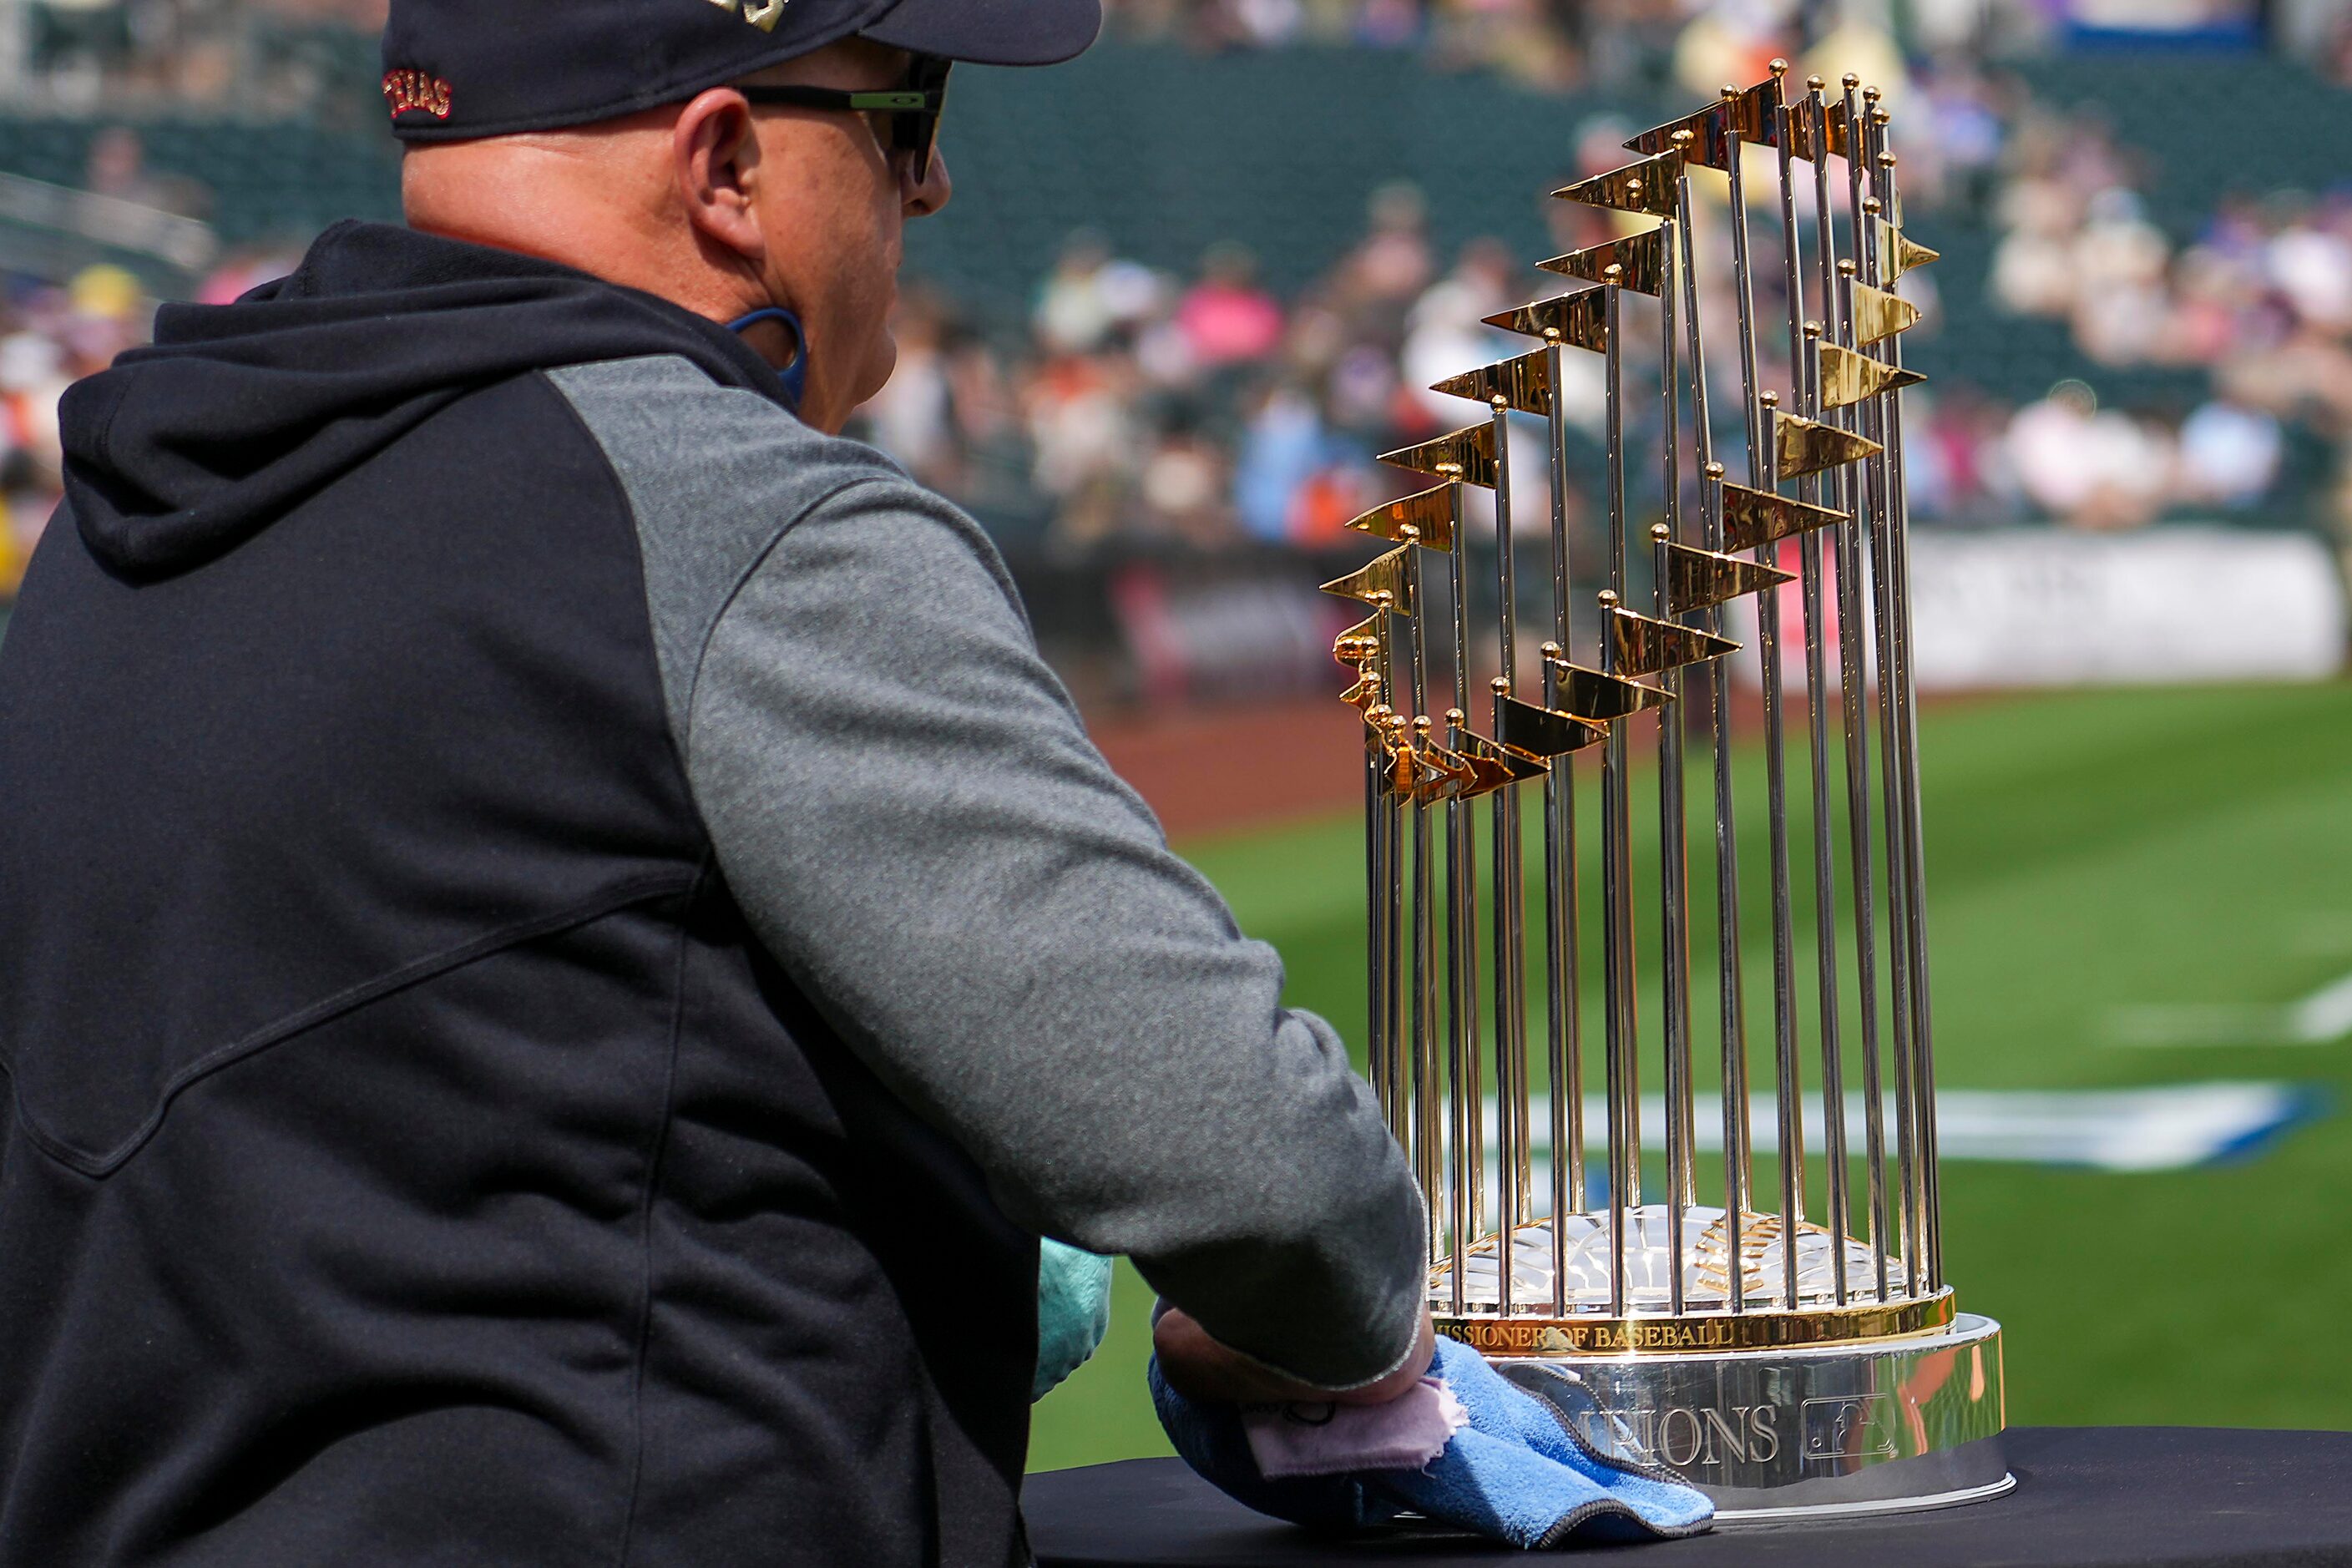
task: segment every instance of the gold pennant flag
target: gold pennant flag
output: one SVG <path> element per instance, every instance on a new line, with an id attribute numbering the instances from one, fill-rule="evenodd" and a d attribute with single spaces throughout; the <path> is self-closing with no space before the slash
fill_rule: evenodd
<path id="1" fill-rule="evenodd" d="M 1387 649 L 1386 615 L 1377 609 L 1371 616 L 1347 628 L 1333 641 L 1334 660 L 1348 668 L 1360 668 L 1375 660 Z"/>
<path id="2" fill-rule="evenodd" d="M 1386 613 L 1376 610 L 1373 615 L 1346 629 L 1333 641 L 1334 660 L 1355 672 L 1357 679 L 1341 695 L 1340 700 L 1369 717 L 1370 710 L 1383 700 L 1381 679 L 1379 674 L 1380 662 L 1388 650 Z"/>
<path id="3" fill-rule="evenodd" d="M 1432 741 L 1423 741 L 1416 748 L 1416 753 L 1425 771 L 1413 796 L 1417 802 L 1433 804 L 1460 797 L 1463 792 L 1476 781 L 1476 772 L 1466 759 Z"/>
<path id="4" fill-rule="evenodd" d="M 1780 411 L 1775 420 L 1775 451 L 1777 477 L 1784 480 L 1819 472 L 1881 452 L 1881 444 L 1852 432 Z"/>
<path id="5" fill-rule="evenodd" d="M 1823 406 L 1832 409 L 1853 405 L 1879 395 L 1924 383 L 1927 378 L 1919 373 L 1890 365 L 1864 354 L 1831 343 L 1820 344 L 1820 367 Z"/>
<path id="6" fill-rule="evenodd" d="M 1686 163 L 1724 172 L 1728 167 L 1730 143 L 1735 132 L 1744 136 L 1741 110 L 1731 101 L 1720 102 L 1641 133 L 1624 144 L 1631 151 L 1657 154 L 1674 150 L 1676 132 L 1690 132 L 1690 141 L 1682 144 Z"/>
<path id="7" fill-rule="evenodd" d="M 1496 477 L 1496 461 L 1492 422 L 1483 422 L 1411 447 L 1380 454 L 1379 462 L 1440 479 L 1456 479 L 1486 488 L 1494 488 Z"/>
<path id="8" fill-rule="evenodd" d="M 1815 163 L 1821 161 L 1823 150 L 1815 146 L 1810 109 L 1804 101 L 1790 105 L 1791 156 Z M 1846 157 L 1849 143 L 1846 122 L 1836 106 L 1824 104 L 1822 140 L 1829 155 Z"/>
<path id="9" fill-rule="evenodd" d="M 1553 191 L 1554 198 L 1607 208 L 1670 218 L 1676 211 L 1678 184 L 1683 162 L 1681 155 L 1670 151 Z"/>
<path id="10" fill-rule="evenodd" d="M 1660 689 L 1555 658 L 1549 662 L 1556 682 L 1556 701 L 1562 711 L 1590 722 L 1603 724 L 1644 710 L 1659 707 L 1671 700 L 1670 694 Z"/>
<path id="11" fill-rule="evenodd" d="M 1451 552 L 1454 543 L 1450 486 L 1442 485 L 1382 503 L 1349 521 L 1345 528 L 1395 542 L 1403 542 L 1402 530 L 1409 525 L 1418 530 L 1418 544 L 1436 552 Z"/>
<path id="12" fill-rule="evenodd" d="M 1852 307 L 1855 337 L 1859 345 L 1866 347 L 1906 331 L 1922 318 L 1919 308 L 1890 292 L 1864 284 L 1853 284 Z"/>
<path id="13" fill-rule="evenodd" d="M 1880 223 L 1880 258 L 1889 280 L 1896 279 L 1914 268 L 1928 265 L 1940 258 L 1940 252 L 1910 239 L 1894 224 L 1882 219 Z"/>
<path id="14" fill-rule="evenodd" d="M 1500 702 L 1496 726 L 1497 737 L 1504 744 L 1534 756 L 1550 758 L 1567 754 L 1608 739 L 1608 725 L 1505 697 Z"/>
<path id="15" fill-rule="evenodd" d="M 1782 100 L 1780 79 L 1774 77 L 1676 121 L 1639 133 L 1624 144 L 1629 150 L 1647 153 L 1664 153 L 1674 150 L 1676 132 L 1690 131 L 1692 139 L 1683 146 L 1686 162 L 1720 172 L 1728 170 L 1732 137 L 1756 144 L 1777 145 L 1778 120 L 1774 110 Z"/>
<path id="16" fill-rule="evenodd" d="M 1668 605 L 1672 613 L 1677 615 L 1721 604 L 1749 594 L 1760 593 L 1794 579 L 1796 574 L 1750 560 L 1670 542 L 1667 549 Z"/>
<path id="17" fill-rule="evenodd" d="M 1538 350 L 1457 374 L 1433 384 L 1432 391 L 1490 404 L 1499 395 L 1509 408 L 1530 415 L 1546 416 L 1551 412 L 1551 387 L 1548 368 L 1548 353 Z"/>
<path id="18" fill-rule="evenodd" d="M 1407 545 L 1381 555 L 1354 573 L 1321 585 L 1321 592 L 1378 605 L 1376 595 L 1384 593 L 1391 596 L 1386 607 L 1390 613 L 1410 616 L 1418 612 L 1412 595 L 1412 575 L 1408 560 L 1412 547 Z"/>
<path id="19" fill-rule="evenodd" d="M 1475 777 L 1458 792 L 1457 798 L 1469 799 L 1547 773 L 1548 763 L 1540 758 L 1465 730 L 1458 753 L 1473 771 Z"/>
<path id="20" fill-rule="evenodd" d="M 1334 659 L 1355 672 L 1357 679 L 1341 695 L 1340 701 L 1362 713 L 1369 723 L 1373 710 L 1384 702 L 1383 680 L 1379 669 L 1388 648 L 1384 612 L 1376 611 L 1372 616 L 1344 632 L 1333 642 Z"/>
<path id="21" fill-rule="evenodd" d="M 1533 301 L 1483 319 L 1484 323 L 1530 337 L 1543 338 L 1548 331 L 1558 330 L 1564 343 L 1595 353 L 1606 353 L 1607 342 L 1605 289 L 1588 289 L 1540 300 Z"/>
<path id="22" fill-rule="evenodd" d="M 1383 769 L 1383 784 L 1388 794 L 1410 799 L 1417 787 L 1420 766 L 1413 746 L 1407 737 L 1406 727 L 1401 717 L 1391 716 L 1391 721 L 1385 726 L 1382 740 L 1386 759 Z"/>
<path id="23" fill-rule="evenodd" d="M 1849 521 L 1847 514 L 1824 507 L 1731 483 L 1720 485 L 1720 502 L 1727 551 L 1752 550 L 1784 538 Z"/>
<path id="24" fill-rule="evenodd" d="M 1596 283 L 1606 282 L 1605 270 L 1613 264 L 1621 268 L 1620 286 L 1654 298 L 1659 296 L 1666 282 L 1669 267 L 1664 228 L 1658 227 L 1538 262 L 1538 268 Z"/>
<path id="25" fill-rule="evenodd" d="M 1612 606 L 1606 613 L 1617 673 L 1627 677 L 1651 674 L 1721 657 L 1739 648 L 1736 641 Z"/>

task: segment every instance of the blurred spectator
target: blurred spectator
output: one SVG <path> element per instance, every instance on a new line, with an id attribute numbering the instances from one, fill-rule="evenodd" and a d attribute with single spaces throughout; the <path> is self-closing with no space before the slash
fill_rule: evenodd
<path id="1" fill-rule="evenodd" d="M 1402 371 L 1431 430 L 1478 417 L 1478 405 L 1425 390 L 1431 383 L 1525 349 L 1525 342 L 1484 323 L 1484 318 L 1507 309 L 1520 298 L 1521 275 L 1507 248 L 1496 240 L 1483 237 L 1465 246 L 1454 268 L 1425 291 L 1412 309 Z"/>
<path id="2" fill-rule="evenodd" d="M 1045 347 L 1065 353 L 1087 353 L 1098 347 L 1117 330 L 1129 328 L 1150 316 L 1159 307 L 1164 289 L 1158 274 L 1137 263 L 1115 258 L 1099 235 L 1082 230 L 1069 238 L 1055 268 L 1040 289 L 1034 317 L 1036 331 Z"/>
<path id="3" fill-rule="evenodd" d="M 1251 537 L 1271 542 L 1324 542 L 1339 525 L 1316 514 L 1317 503 L 1328 499 L 1331 483 L 1324 477 L 1360 458 L 1360 453 L 1330 433 L 1314 399 L 1296 385 L 1277 385 L 1268 390 L 1244 428 L 1236 466 L 1234 495 L 1241 523 Z"/>
<path id="4" fill-rule="evenodd" d="M 915 289 L 903 299 L 892 323 L 898 355 L 890 381 L 864 409 L 874 439 L 926 485 L 950 489 L 962 488 L 952 394 L 944 351 L 941 309 L 928 290 Z"/>
<path id="5" fill-rule="evenodd" d="M 1409 182 L 1393 182 L 1377 188 L 1369 202 L 1369 233 L 1338 268 L 1334 285 L 1341 297 L 1360 309 L 1399 308 L 1420 294 L 1434 274 L 1434 261 L 1426 232 L 1426 200 L 1419 188 Z"/>
<path id="6" fill-rule="evenodd" d="M 2182 425 L 2179 440 L 2183 497 L 2236 510 L 2257 504 L 2267 496 L 2279 472 L 2284 451 L 2284 436 L 2278 421 L 2267 413 L 2218 399 L 2200 405 Z"/>
<path id="7" fill-rule="evenodd" d="M 1213 247 L 1203 259 L 1203 277 L 1185 293 L 1176 310 L 1175 322 L 1192 364 L 1208 369 L 1262 359 L 1271 353 L 1281 339 L 1285 319 L 1280 305 L 1255 282 L 1255 260 L 1245 247 L 1229 243 Z"/>
<path id="8" fill-rule="evenodd" d="M 1137 491 L 1152 534 L 1197 549 L 1213 549 L 1232 542 L 1234 528 L 1226 500 L 1229 484 L 1223 451 L 1188 423 L 1181 421 L 1162 435 L 1141 471 Z"/>
<path id="9" fill-rule="evenodd" d="M 156 175 L 146 168 L 144 144 L 136 130 L 119 124 L 103 128 L 92 139 L 87 159 L 84 185 L 96 194 L 187 216 L 207 216 L 211 205 L 210 194 L 201 184 L 185 178 Z"/>
<path id="10" fill-rule="evenodd" d="M 2116 410 L 2101 410 L 2091 388 L 2080 381 L 2061 382 L 2045 399 L 2021 409 L 2011 421 L 2006 438 L 2008 455 L 2024 494 L 2039 508 L 2056 518 L 2085 527 L 2106 529 L 2134 526 L 2149 521 L 2166 501 L 2172 463 L 2171 438 L 2161 428 Z"/>

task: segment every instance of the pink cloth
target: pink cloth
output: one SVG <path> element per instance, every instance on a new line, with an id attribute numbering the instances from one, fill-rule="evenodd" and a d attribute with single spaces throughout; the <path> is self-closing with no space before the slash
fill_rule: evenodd
<path id="1" fill-rule="evenodd" d="M 1258 1469 L 1266 1479 L 1339 1475 L 1365 1471 L 1423 1468 L 1443 1453 L 1454 1432 L 1468 1424 L 1467 1411 L 1440 1380 L 1426 1377 L 1395 1400 L 1377 1405 L 1297 1404 L 1246 1406 L 1243 1413 L 1244 1428 Z"/>

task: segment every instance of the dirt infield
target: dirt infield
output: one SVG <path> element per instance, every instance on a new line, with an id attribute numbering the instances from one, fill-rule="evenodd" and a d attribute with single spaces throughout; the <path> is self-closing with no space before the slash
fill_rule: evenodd
<path id="1" fill-rule="evenodd" d="M 1224 831 L 1342 810 L 1362 800 L 1363 760 L 1360 721 L 1353 710 L 1328 699 L 1265 706 L 1202 709 L 1151 718 L 1089 719 L 1092 736 L 1118 773 L 1144 796 L 1171 837 Z"/>
<path id="2" fill-rule="evenodd" d="M 1089 731 L 1115 769 L 1143 795 L 1172 838 L 1227 831 L 1341 811 L 1361 804 L 1363 778 L 1360 721 L 1352 710 L 1328 699 L 1261 705 L 1202 707 L 1149 717 L 1089 714 Z M 1761 700 L 1752 689 L 1735 688 L 1732 716 L 1736 734 L 1754 734 L 1762 729 Z M 1629 749 L 1638 767 L 1647 764 L 1654 745 L 1654 727 L 1646 716 L 1637 716 L 1628 726 Z M 1788 710 L 1790 755 L 1802 758 L 1805 710 L 1801 697 Z"/>

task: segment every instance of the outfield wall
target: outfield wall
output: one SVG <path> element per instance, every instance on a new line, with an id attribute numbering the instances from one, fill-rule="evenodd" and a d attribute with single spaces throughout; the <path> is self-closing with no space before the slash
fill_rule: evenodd
<path id="1" fill-rule="evenodd" d="M 2347 616 L 2342 570 L 2324 542 L 2313 534 L 2183 524 L 2117 533 L 2042 528 L 1916 531 L 1911 542 L 1915 668 L 1919 689 L 1929 691 L 2332 679 L 2346 667 Z M 1752 606 L 1735 606 L 1733 634 L 1750 645 L 1738 660 L 1748 685 L 1760 685 Z M 1782 590 L 1782 625 L 1801 625 L 1801 589 L 1793 583 Z M 1801 691 L 1805 672 L 1801 657 L 1784 660 L 1786 688 Z M 1792 541 L 1780 564 L 1793 571 L 1799 563 Z M 1837 644 L 1833 595 L 1829 647 Z"/>
<path id="2" fill-rule="evenodd" d="M 1917 682 L 1927 689 L 2241 680 L 2327 679 L 2344 668 L 2347 633 L 2345 595 L 2337 564 L 2314 535 L 2178 525 L 2119 535 L 2051 530 L 2001 530 L 1979 534 L 1920 531 L 1912 547 Z"/>

